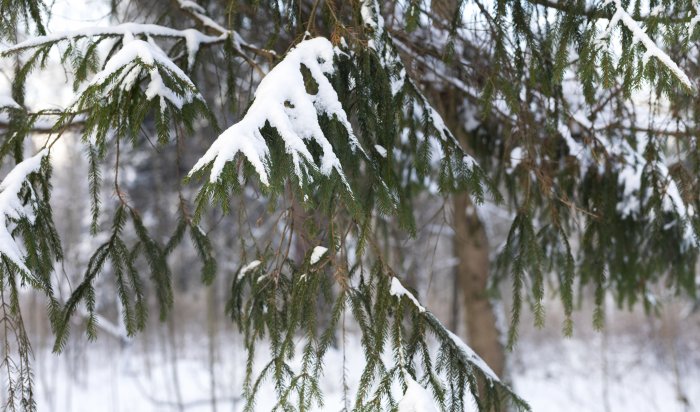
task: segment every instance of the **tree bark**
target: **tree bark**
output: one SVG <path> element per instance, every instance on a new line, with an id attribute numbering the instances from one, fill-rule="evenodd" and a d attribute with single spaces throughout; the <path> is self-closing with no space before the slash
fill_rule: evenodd
<path id="1" fill-rule="evenodd" d="M 458 262 L 455 270 L 456 282 L 464 299 L 465 307 L 465 327 L 470 346 L 493 370 L 497 375 L 503 377 L 505 372 L 505 350 L 500 338 L 495 311 L 487 292 L 490 267 L 488 238 L 484 226 L 468 193 L 458 193 L 453 198 L 453 225 L 455 233 L 453 240 L 453 250 Z M 439 108 L 447 125 L 459 139 L 465 149 L 467 148 L 464 129 L 459 113 L 460 99 L 450 90 L 444 90 L 438 95 Z M 442 21 L 437 26 L 447 27 L 457 9 L 457 0 L 433 0 L 431 5 L 433 14 Z M 460 315 L 458 310 L 455 314 Z"/>
<path id="2" fill-rule="evenodd" d="M 464 193 L 455 195 L 453 201 L 454 212 L 453 221 L 455 233 L 453 240 L 454 253 L 458 260 L 455 273 L 459 287 L 464 298 L 466 317 L 465 325 L 469 343 L 476 353 L 484 359 L 497 375 L 503 376 L 505 369 L 505 353 L 497 325 L 497 320 L 494 310 L 487 293 L 490 264 L 488 239 L 484 227 L 468 194 Z"/>

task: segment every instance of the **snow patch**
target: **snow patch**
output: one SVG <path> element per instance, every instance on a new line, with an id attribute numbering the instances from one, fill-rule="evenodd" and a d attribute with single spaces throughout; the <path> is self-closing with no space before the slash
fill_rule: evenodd
<path id="1" fill-rule="evenodd" d="M 496 374 L 481 357 L 476 354 L 473 350 L 456 335 L 447 329 L 445 329 L 453 342 L 463 353 L 468 359 L 472 363 L 484 373 L 488 379 L 494 382 L 500 382 L 500 380 Z"/>
<path id="2" fill-rule="evenodd" d="M 378 152 L 381 157 L 386 158 L 387 156 L 387 149 L 382 146 L 377 144 L 377 145 L 374 146 L 376 151 Z"/>
<path id="3" fill-rule="evenodd" d="M 407 387 L 403 397 L 398 404 L 398 412 L 437 412 L 432 395 L 421 385 L 409 376 L 405 376 Z"/>
<path id="4" fill-rule="evenodd" d="M 412 293 L 407 290 L 396 277 L 393 277 L 391 282 L 390 293 L 393 296 L 400 298 L 403 296 L 407 297 L 416 307 L 421 313 L 425 312 L 426 310 L 415 297 Z"/>
<path id="5" fill-rule="evenodd" d="M 9 96 L 0 96 L 0 108 L 4 108 L 21 109 L 21 106 L 13 99 Z"/>
<path id="6" fill-rule="evenodd" d="M 0 254 L 6 257 L 10 260 L 22 271 L 30 273 L 24 262 L 24 254 L 14 239 L 11 233 L 14 228 L 14 221 L 24 218 L 33 219 L 33 212 L 30 205 L 25 205 L 19 194 L 23 186 L 29 175 L 36 172 L 40 169 L 42 160 L 48 154 L 48 150 L 44 149 L 36 155 L 21 162 L 12 169 L 0 184 L 0 216 L 3 220 L 0 226 Z"/>
<path id="7" fill-rule="evenodd" d="M 310 264 L 313 265 L 319 262 L 321 258 L 325 255 L 328 250 L 327 248 L 320 246 L 316 246 L 313 250 L 310 259 Z"/>
<path id="8" fill-rule="evenodd" d="M 249 263 L 242 268 L 239 272 L 238 277 L 240 278 L 244 276 L 249 272 L 253 270 L 258 267 L 261 263 L 261 261 L 259 260 L 254 260 Z"/>

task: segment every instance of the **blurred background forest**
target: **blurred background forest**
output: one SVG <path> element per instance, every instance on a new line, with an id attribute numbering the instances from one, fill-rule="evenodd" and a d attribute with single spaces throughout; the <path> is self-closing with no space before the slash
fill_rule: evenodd
<path id="1" fill-rule="evenodd" d="M 219 266 L 213 285 L 203 286 L 196 251 L 186 242 L 170 255 L 175 297 L 174 310 L 164 323 L 158 319 L 155 299 L 146 331 L 128 339 L 120 320 L 120 308 L 113 282 L 106 277 L 98 278 L 99 339 L 88 342 L 79 315 L 63 355 L 52 354 L 53 340 L 41 296 L 30 292 L 21 297 L 33 347 L 39 411 L 242 411 L 241 388 L 246 365 L 241 339 L 233 322 L 224 314 L 232 278 L 248 263 L 259 257 L 253 241 L 246 243 L 247 235 L 260 239 L 274 235 L 277 222 L 276 205 L 271 205 L 252 188 L 247 188 L 228 216 L 217 210 L 206 215 L 201 223 L 213 241 Z M 562 334 L 564 315 L 559 299 L 550 292 L 556 285 L 547 285 L 546 325 L 537 329 L 529 310 L 524 311 L 518 342 L 512 352 L 506 352 L 505 380 L 537 411 L 700 411 L 700 308 L 692 302 L 678 300 L 661 285 L 653 297 L 659 308 L 651 311 L 618 309 L 612 299 L 605 303 L 605 327 L 600 331 L 593 330 L 593 288 L 580 289 L 571 339 Z M 415 239 L 398 229 L 394 221 L 384 226 L 391 261 L 407 275 L 407 283 L 447 326 L 469 342 L 467 305 L 456 273 L 458 269 L 452 201 L 427 194 L 414 202 L 418 230 Z M 182 145 L 159 146 L 153 142 L 155 124 L 147 125 L 137 144 L 122 151 L 121 173 L 124 188 L 159 241 L 166 242 L 177 222 L 178 185 L 217 135 L 207 124 L 196 124 L 196 133 L 182 140 Z M 56 221 L 65 249 L 66 259 L 57 276 L 65 296 L 79 280 L 94 248 L 107 233 L 90 234 L 89 193 L 85 176 L 89 166 L 80 144 L 80 132 L 68 130 L 52 154 L 55 170 L 53 204 Z M 138 0 L 123 3 L 114 15 L 107 0 L 57 0 L 52 4 L 49 32 L 127 21 L 152 21 L 158 18 L 173 19 L 162 10 L 172 6 L 168 1 Z M 200 65 L 195 75 L 221 126 L 233 125 L 246 107 L 232 107 L 231 101 L 250 101 L 259 77 L 243 63 L 234 61 L 225 70 L 215 65 Z M 359 372 L 350 366 L 362 359 L 356 326 L 344 321 L 326 365 L 326 410 L 341 410 L 344 386 L 351 390 Z M 63 107 L 73 98 L 72 79 L 57 62 L 30 76 L 26 107 Z M 470 207 L 483 223 L 488 240 L 488 261 L 495 263 L 513 218 L 511 210 L 488 201 Z M 259 21 L 242 21 L 235 25 L 250 43 L 270 45 L 266 25 L 272 20 L 261 14 Z M 491 290 L 494 312 L 503 332 L 510 312 L 510 283 L 504 282 Z M 0 91 L 9 90 L 12 66 L 0 67 Z M 105 209 L 113 208 L 114 189 L 107 181 L 103 190 Z M 302 257 L 314 244 L 302 241 L 293 249 Z M 256 410 L 268 410 L 264 395 L 259 398 Z M 195 188 L 184 186 L 183 193 L 192 200 Z M 240 76 L 231 80 L 225 77 L 239 68 Z M 43 134 L 36 133 L 37 147 L 43 142 Z M 278 44 L 289 44 L 292 39 L 279 39 Z M 227 98 L 226 93 L 237 93 L 237 99 Z M 216 51 L 204 50 L 201 59 Z M 206 7 L 211 11 L 217 7 L 214 1 Z M 403 24 L 387 18 L 387 24 Z M 513 168 L 520 159 L 511 158 Z M 265 359 L 265 350 L 256 355 Z"/>

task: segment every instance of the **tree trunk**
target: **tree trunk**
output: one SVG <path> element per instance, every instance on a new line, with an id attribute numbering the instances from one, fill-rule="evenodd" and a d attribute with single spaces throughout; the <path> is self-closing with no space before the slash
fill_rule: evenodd
<path id="1" fill-rule="evenodd" d="M 453 243 L 454 254 L 458 261 L 455 272 L 456 282 L 464 299 L 466 316 L 465 321 L 468 342 L 473 349 L 493 370 L 499 376 L 505 376 L 505 351 L 500 338 L 495 312 L 487 293 L 490 263 L 488 239 L 483 222 L 479 218 L 473 203 L 468 193 L 455 194 L 453 201 L 454 214 L 453 225 L 455 232 Z M 464 137 L 465 132 L 459 114 L 459 106 L 460 102 L 449 89 L 438 94 L 438 106 L 448 127 L 458 137 L 464 148 L 467 146 Z M 433 0 L 431 6 L 434 16 L 444 21 L 436 23 L 437 27 L 447 27 L 454 16 L 458 3 L 454 0 Z M 457 309 L 453 315 L 460 315 Z"/>
<path id="2" fill-rule="evenodd" d="M 455 273 L 459 287 L 464 298 L 466 317 L 465 325 L 469 343 L 476 353 L 484 359 L 497 375 L 503 376 L 505 369 L 505 352 L 501 341 L 494 309 L 487 294 L 489 270 L 489 246 L 485 229 L 468 194 L 464 193 L 454 196 L 453 202 L 454 210 L 453 222 L 455 233 L 453 240 L 454 253 L 458 260 Z"/>

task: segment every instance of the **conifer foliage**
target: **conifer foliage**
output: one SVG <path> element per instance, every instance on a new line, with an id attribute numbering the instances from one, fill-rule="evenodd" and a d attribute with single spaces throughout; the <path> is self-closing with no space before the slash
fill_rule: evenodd
<path id="1" fill-rule="evenodd" d="M 514 344 L 523 299 L 530 299 L 538 322 L 543 321 L 542 302 L 547 281 L 555 283 L 568 317 L 563 329 L 570 334 L 575 286 L 595 285 L 598 308 L 595 321 L 602 323 L 602 300 L 609 291 L 622 304 L 651 303 L 648 286 L 664 280 L 680 293 L 695 297 L 700 164 L 697 153 L 697 107 L 688 103 L 698 89 L 690 69 L 697 68 L 698 11 L 696 1 L 558 1 L 542 0 L 454 1 L 454 21 L 438 21 L 425 2 L 261 0 L 173 2 L 166 14 L 181 17 L 47 34 L 44 24 L 46 5 L 37 0 L 2 0 L 0 35 L 14 41 L 0 53 L 3 59 L 17 59 L 12 96 L 0 97 L 0 162 L 15 165 L 0 185 L 0 288 L 10 409 L 34 410 L 29 345 L 18 300 L 19 285 L 28 285 L 45 295 L 57 353 L 65 347 L 74 315 L 85 312 L 87 336 L 96 338 L 97 277 L 113 278 L 127 335 L 131 336 L 147 326 L 147 290 L 156 295 L 163 320 L 174 302 L 168 258 L 188 235 L 201 261 L 202 281 L 209 284 L 220 271 L 212 244 L 202 225 L 202 218 L 219 207 L 230 213 L 232 199 L 252 188 L 277 205 L 278 231 L 271 241 L 256 243 L 257 256 L 232 275 L 227 313 L 243 333 L 248 356 L 243 392 L 247 410 L 253 410 L 262 381 L 273 381 L 278 410 L 308 410 L 325 405 L 320 385 L 326 355 L 346 314 L 358 325 L 366 360 L 356 394 L 345 396 L 345 409 L 363 411 L 463 410 L 472 400 L 480 410 L 529 409 L 464 342 L 451 332 L 404 285 L 386 257 L 378 228 L 389 219 L 411 234 L 417 231 L 412 203 L 420 193 L 439 198 L 466 191 L 477 203 L 489 199 L 515 212 L 501 258 L 501 279 L 511 280 L 514 304 L 508 342 Z M 212 103 L 200 90 L 197 67 L 212 65 L 228 70 L 230 102 L 247 108 L 192 166 L 184 182 L 199 189 L 195 199 L 187 199 L 179 183 L 178 223 L 167 241 L 157 238 L 120 182 L 120 155 L 151 126 L 158 147 L 180 147 L 189 135 L 218 129 Z M 64 302 L 57 299 L 51 274 L 63 257 L 50 206 L 52 148 L 65 134 L 79 130 L 88 160 L 93 234 L 107 233 L 84 269 L 84 277 Z M 74 77 L 76 98 L 67 108 L 31 110 L 23 105 L 28 75 L 44 66 L 55 50 Z M 265 48 L 246 42 L 235 26 L 226 28 L 207 11 L 235 13 L 239 9 L 272 15 Z M 478 125 L 450 131 L 426 95 L 447 88 L 460 92 L 464 113 L 478 112 Z M 629 98 L 642 87 L 650 88 L 654 108 L 664 101 L 674 121 L 658 127 L 654 113 L 639 114 Z M 290 253 L 294 239 L 322 239 L 322 244 L 300 257 Z M 25 159 L 23 148 L 36 133 L 45 135 L 40 153 Z M 329 322 L 321 322 L 308 303 L 322 300 L 332 309 Z M 237 101 L 236 85 L 249 78 L 255 95 L 250 101 Z M 105 172 L 116 196 L 105 201 L 100 193 Z M 270 363 L 254 366 L 255 351 L 269 349 Z M 294 217 L 301 211 L 315 212 L 303 225 Z M 472 31 L 465 22 L 476 15 L 482 26 Z M 466 132 L 469 154 L 454 135 Z M 22 27 L 34 36 L 14 42 Z M 232 63 L 247 67 L 245 75 L 237 72 Z M 294 39 L 276 52 L 280 39 Z"/>

